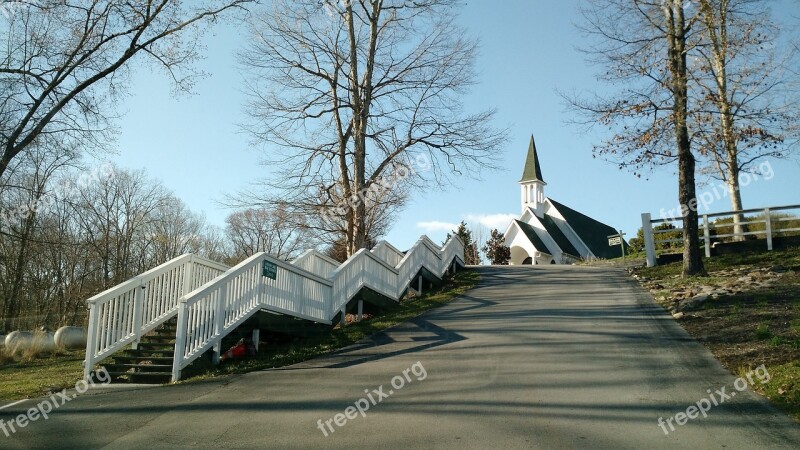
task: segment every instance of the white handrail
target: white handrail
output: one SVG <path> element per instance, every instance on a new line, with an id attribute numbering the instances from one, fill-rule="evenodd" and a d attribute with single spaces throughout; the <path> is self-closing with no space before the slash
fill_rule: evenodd
<path id="1" fill-rule="evenodd" d="M 140 337 L 177 315 L 177 327 L 172 375 L 173 381 L 177 381 L 183 369 L 206 351 L 213 349 L 215 359 L 219 358 L 223 338 L 259 310 L 267 310 L 325 324 L 329 324 L 364 287 L 396 301 L 400 299 L 423 268 L 437 277 L 444 276 L 453 261 L 463 265 L 464 244 L 457 238 L 451 239 L 441 248 L 424 235 L 405 254 L 383 241 L 370 251 L 362 249 L 342 264 L 314 250 L 307 251 L 290 263 L 260 252 L 232 268 L 191 254 L 183 255 L 88 299 L 90 312 L 85 371 L 87 378 L 96 364 L 129 344 L 137 345 Z"/>
<path id="2" fill-rule="evenodd" d="M 381 241 L 370 251 L 374 254 L 388 263 L 392 266 L 397 266 L 404 256 L 405 256 L 403 252 L 397 249 L 386 241 Z"/>
<path id="3" fill-rule="evenodd" d="M 311 249 L 302 254 L 291 263 L 293 265 L 313 273 L 324 278 L 328 278 L 333 271 L 339 266 L 339 262 L 313 249 Z"/>
<path id="4" fill-rule="evenodd" d="M 218 356 L 222 338 L 259 310 L 266 309 L 318 322 L 329 324 L 326 305 L 330 303 L 331 282 L 310 272 L 263 253 L 254 255 L 215 279 L 181 298 L 178 314 L 178 323 L 173 366 L 173 380 L 177 381 L 181 370 L 210 348 L 214 347 Z M 275 266 L 275 280 L 262 275 L 264 261 Z"/>
<path id="5" fill-rule="evenodd" d="M 178 324 L 173 365 L 172 380 L 177 382 L 183 369 L 205 352 L 213 349 L 215 361 L 219 358 L 222 340 L 225 336 L 259 310 L 267 310 L 330 325 L 333 319 L 362 288 L 366 287 L 394 300 L 399 300 L 423 267 L 439 278 L 448 271 L 450 263 L 455 261 L 463 265 L 464 244 L 457 237 L 451 239 L 441 248 L 423 235 L 408 252 L 403 253 L 388 244 L 379 244 L 376 251 L 361 250 L 337 267 L 335 261 L 315 251 L 307 251 L 291 263 L 276 259 L 264 253 L 254 255 L 213 280 L 182 297 L 178 310 Z M 264 273 L 264 263 L 273 267 L 268 276 Z"/>
<path id="6" fill-rule="evenodd" d="M 178 302 L 181 296 L 193 289 L 206 283 L 218 275 L 228 270 L 228 266 L 191 254 L 184 254 L 88 299 L 89 317 L 84 375 L 88 377 L 96 364 L 129 344 L 138 344 L 140 338 L 177 314 Z"/>

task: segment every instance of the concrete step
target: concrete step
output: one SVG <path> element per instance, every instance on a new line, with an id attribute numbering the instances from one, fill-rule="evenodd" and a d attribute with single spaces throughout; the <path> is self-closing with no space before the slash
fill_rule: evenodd
<path id="1" fill-rule="evenodd" d="M 169 382 L 171 379 L 171 372 L 130 372 L 110 371 L 108 372 L 113 381 L 113 382 L 122 383 L 160 384 Z"/>
<path id="2" fill-rule="evenodd" d="M 174 350 L 174 343 L 170 344 L 165 342 L 147 342 L 143 341 L 138 344 L 137 349 L 146 350 Z"/>
<path id="3" fill-rule="evenodd" d="M 143 360 L 163 363 L 167 362 L 171 363 L 173 360 L 173 356 L 156 356 L 134 355 L 115 355 L 112 357 L 115 361 L 143 361 Z"/>
<path id="4" fill-rule="evenodd" d="M 106 364 L 105 366 L 109 373 L 125 371 L 129 369 L 141 369 L 134 373 L 147 373 L 170 372 L 171 374 L 172 365 L 156 364 L 121 363 L 114 363 Z"/>

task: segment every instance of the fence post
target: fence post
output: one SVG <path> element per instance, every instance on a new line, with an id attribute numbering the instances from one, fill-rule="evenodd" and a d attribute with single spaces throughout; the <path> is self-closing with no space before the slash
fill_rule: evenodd
<path id="1" fill-rule="evenodd" d="M 771 213 L 770 208 L 764 208 L 765 220 L 765 229 L 767 245 L 768 250 L 771 251 L 773 250 L 773 242 L 772 238 L 773 238 L 772 232 Z"/>
<path id="2" fill-rule="evenodd" d="M 652 267 L 656 266 L 657 264 L 653 231 L 651 220 L 651 213 L 642 213 L 642 225 L 645 248 L 646 252 L 647 266 Z"/>
<path id="3" fill-rule="evenodd" d="M 710 259 L 711 256 L 711 252 L 710 235 L 708 215 L 706 213 L 703 217 L 704 228 L 705 248 L 705 256 Z"/>
<path id="4" fill-rule="evenodd" d="M 140 282 L 140 285 L 136 288 L 134 296 L 133 321 L 133 330 L 135 338 L 132 344 L 132 349 L 137 349 L 141 338 L 141 331 L 143 323 L 143 302 L 144 292 L 146 288 L 145 284 Z"/>

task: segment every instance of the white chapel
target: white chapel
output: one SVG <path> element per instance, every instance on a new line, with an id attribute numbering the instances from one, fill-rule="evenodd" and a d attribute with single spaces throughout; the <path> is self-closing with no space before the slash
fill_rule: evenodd
<path id="1" fill-rule="evenodd" d="M 511 265 L 531 264 L 568 264 L 584 259 L 615 258 L 621 255 L 620 245 L 609 246 L 608 237 L 618 233 L 614 228 L 585 215 L 545 196 L 544 189 L 547 184 L 543 178 L 534 139 L 532 135 L 520 184 L 522 213 L 518 219 L 513 220 L 505 232 L 505 245 L 511 249 Z"/>

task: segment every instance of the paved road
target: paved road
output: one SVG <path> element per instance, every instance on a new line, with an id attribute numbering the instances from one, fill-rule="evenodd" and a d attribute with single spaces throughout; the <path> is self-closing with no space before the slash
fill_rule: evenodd
<path id="1" fill-rule="evenodd" d="M 573 448 L 800 448 L 800 427 L 748 390 L 736 391 L 734 377 L 724 370 L 705 349 L 692 341 L 652 300 L 621 272 L 584 268 L 552 266 L 532 268 L 483 268 L 481 285 L 457 301 L 379 336 L 365 344 L 333 356 L 279 370 L 271 370 L 202 383 L 82 395 L 8 438 L 0 435 L 0 448 L 114 448 L 118 449 L 193 448 Z M 660 416 L 666 420 L 724 387 L 726 395 L 738 394 L 694 419 L 666 434 L 657 423 Z M 3 420 L 33 404 L 28 402 L 0 412 Z M 363 417 L 356 408 L 367 409 Z"/>

